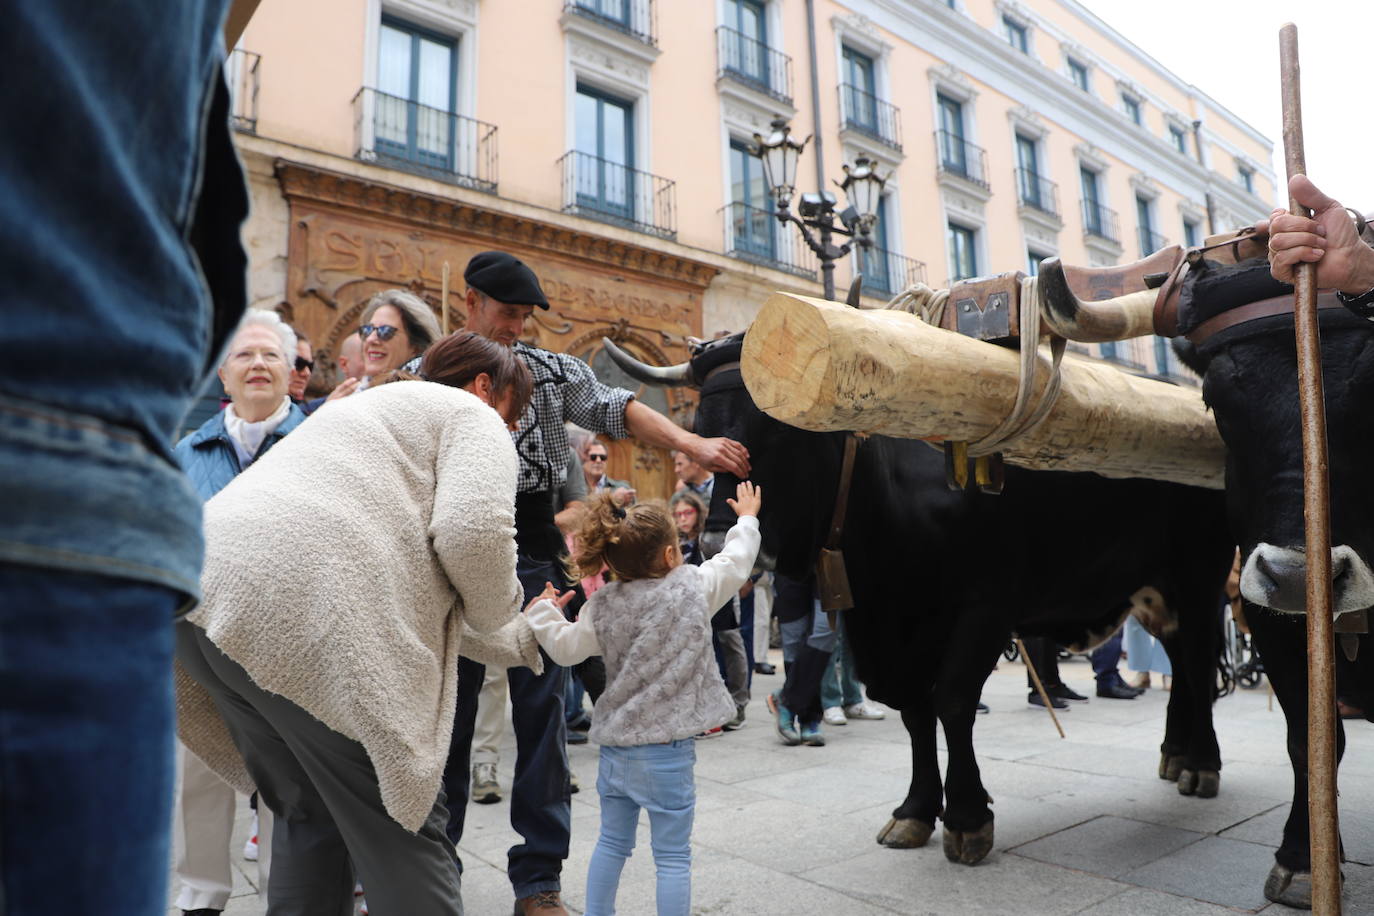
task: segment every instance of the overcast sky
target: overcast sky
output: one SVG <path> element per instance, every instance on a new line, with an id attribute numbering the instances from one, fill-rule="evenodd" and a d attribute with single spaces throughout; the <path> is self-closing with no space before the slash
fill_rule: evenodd
<path id="1" fill-rule="evenodd" d="M 1281 115 L 1278 33 L 1284 22 L 1296 22 L 1299 40 L 1304 137 L 1308 174 L 1322 189 L 1346 205 L 1363 212 L 1374 211 L 1374 115 L 1369 92 L 1374 83 L 1374 0 L 1145 0 L 1080 0 L 1088 9 L 1182 79 L 1193 84 L 1271 139 L 1274 145 L 1273 167 L 1284 199 L 1278 205 L 1287 206 Z"/>

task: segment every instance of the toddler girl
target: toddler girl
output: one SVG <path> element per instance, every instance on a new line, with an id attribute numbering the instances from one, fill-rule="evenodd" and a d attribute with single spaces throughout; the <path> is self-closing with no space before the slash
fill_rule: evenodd
<path id="1" fill-rule="evenodd" d="M 740 518 L 728 534 L 721 552 L 700 566 L 684 565 L 673 520 L 663 506 L 645 503 L 622 509 L 605 494 L 592 506 L 580 532 L 573 561 L 574 580 L 607 566 L 616 580 L 598 590 L 583 607 L 577 622 L 566 621 L 559 608 L 571 595 L 558 596 L 551 584 L 525 614 L 542 647 L 558 665 L 572 665 L 594 654 L 605 657 L 606 687 L 596 704 L 590 739 L 601 745 L 598 783 L 602 821 L 600 835 L 588 869 L 586 916 L 613 916 L 620 873 L 633 848 L 640 808 L 648 810 L 657 878 L 658 916 L 686 916 L 690 911 L 690 837 L 695 805 L 693 736 L 721 725 L 735 715 L 735 706 L 721 679 L 711 647 L 710 612 L 725 603 L 747 581 L 759 547 L 758 513 L 762 491 L 744 481 L 729 504 Z"/>

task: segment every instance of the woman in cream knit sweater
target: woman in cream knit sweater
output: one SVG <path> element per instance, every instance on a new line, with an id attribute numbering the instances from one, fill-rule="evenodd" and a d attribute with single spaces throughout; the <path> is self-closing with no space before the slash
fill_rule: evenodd
<path id="1" fill-rule="evenodd" d="M 517 465 L 508 427 L 523 411 L 532 387 L 528 370 L 509 349 L 465 332 L 442 339 L 425 354 L 420 381 L 396 381 L 326 406 L 205 505 L 204 603 L 177 629 L 178 697 L 182 741 L 214 770 L 242 791 L 256 789 L 276 815 L 268 913 L 351 913 L 353 864 L 367 888 L 370 909 L 379 916 L 461 913 L 456 855 L 443 830 L 447 815 L 440 787 L 454 715 L 459 653 L 502 667 L 540 666 L 537 645 L 520 613 L 522 592 L 515 574 L 513 512 Z"/>

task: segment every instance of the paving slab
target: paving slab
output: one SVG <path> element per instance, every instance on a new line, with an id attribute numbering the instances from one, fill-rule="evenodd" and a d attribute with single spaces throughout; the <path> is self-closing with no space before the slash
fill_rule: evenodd
<path id="1" fill-rule="evenodd" d="M 1102 816 L 1034 841 L 1012 848 L 1010 852 L 1028 858 L 1107 877 L 1118 877 L 1201 840 L 1204 834 L 1111 816 Z"/>
<path id="2" fill-rule="evenodd" d="M 937 842 L 922 850 L 880 850 L 804 873 L 802 877 L 831 888 L 847 896 L 906 916 L 1031 913 L 1055 916 L 1071 914 L 1090 904 L 1110 898 L 1126 888 L 1111 880 L 1026 859 L 994 852 L 982 865 L 971 867 L 947 862 Z"/>
<path id="3" fill-rule="evenodd" d="M 1254 912 L 1140 888 L 1133 888 L 1078 912 L 1074 916 L 1223 916 L 1240 912 Z"/>
<path id="4" fill-rule="evenodd" d="M 1338 813 L 1340 830 L 1346 857 L 1349 862 L 1374 867 L 1374 817 L 1362 812 L 1350 810 L 1343 804 L 1343 810 Z M 1223 837 L 1255 843 L 1276 849 L 1282 840 L 1282 830 L 1289 813 L 1291 803 L 1283 803 L 1270 810 L 1236 825 L 1221 833 Z"/>
<path id="5" fill-rule="evenodd" d="M 1174 895 L 1252 911 L 1267 906 L 1262 890 L 1273 861 L 1269 850 L 1255 844 L 1215 837 L 1206 838 L 1122 875 L 1120 880 Z"/>

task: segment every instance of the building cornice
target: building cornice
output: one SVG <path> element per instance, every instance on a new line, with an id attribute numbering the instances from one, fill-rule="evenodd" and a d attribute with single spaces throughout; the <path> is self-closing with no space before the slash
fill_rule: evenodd
<path id="1" fill-rule="evenodd" d="M 459 232 L 575 258 L 591 260 L 598 263 L 704 289 L 719 272 L 716 267 L 680 255 L 505 212 L 467 200 L 447 198 L 280 158 L 273 162 L 274 173 L 287 200 L 305 201 L 402 220 L 431 230 Z"/>

